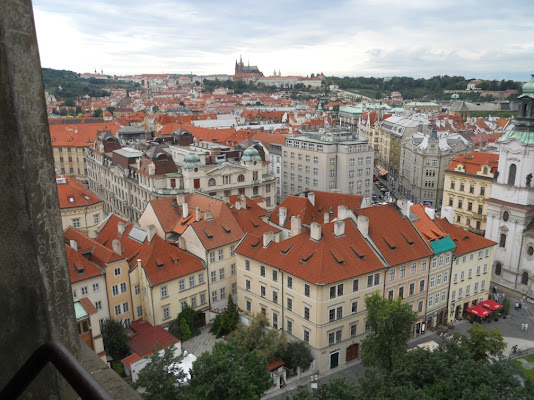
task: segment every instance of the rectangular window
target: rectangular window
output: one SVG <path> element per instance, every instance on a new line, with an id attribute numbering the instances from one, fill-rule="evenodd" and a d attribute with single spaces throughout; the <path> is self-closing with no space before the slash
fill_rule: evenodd
<path id="1" fill-rule="evenodd" d="M 392 281 L 395 279 L 395 270 L 393 267 L 391 270 L 390 268 L 389 276 L 389 280 Z"/>
<path id="2" fill-rule="evenodd" d="M 249 260 L 245 260 L 245 270 L 248 271 L 250 270 L 250 262 Z"/>
<path id="3" fill-rule="evenodd" d="M 214 282 L 216 282 L 216 271 L 211 271 L 210 273 L 211 279 L 212 284 Z"/>
<path id="4" fill-rule="evenodd" d="M 344 286 L 343 284 L 339 284 L 337 287 L 337 296 L 343 296 L 343 290 Z"/>
<path id="5" fill-rule="evenodd" d="M 123 312 L 125 313 L 129 312 L 129 304 L 130 303 L 126 302 L 122 304 L 123 308 Z"/>
<path id="6" fill-rule="evenodd" d="M 222 287 L 224 288 L 220 288 L 220 299 L 223 300 L 226 298 L 226 288 Z"/>
<path id="7" fill-rule="evenodd" d="M 191 297 L 191 306 L 192 308 L 196 308 L 197 306 L 197 298 L 198 297 L 195 296 Z"/>
<path id="8" fill-rule="evenodd" d="M 251 310 L 251 303 L 248 299 L 246 302 L 246 308 L 247 312 L 249 312 L 250 314 Z"/>
<path id="9" fill-rule="evenodd" d="M 246 284 L 246 290 L 249 291 L 251 290 L 250 280 L 247 279 L 245 282 Z"/>
<path id="10" fill-rule="evenodd" d="M 418 313 L 421 313 L 423 310 L 423 301 L 419 301 L 418 306 Z"/>
<path id="11" fill-rule="evenodd" d="M 373 275 L 369 275 L 368 278 L 367 288 L 368 287 L 372 287 L 373 285 Z"/>
<path id="12" fill-rule="evenodd" d="M 170 311 L 169 307 L 165 307 L 164 309 L 163 307 L 163 319 L 165 320 L 170 318 Z"/>
<path id="13" fill-rule="evenodd" d="M 416 272 L 417 268 L 417 264 L 414 262 L 413 264 L 412 262 L 411 270 L 411 274 L 417 273 Z"/>
<path id="14" fill-rule="evenodd" d="M 409 296 L 411 296 L 415 294 L 415 283 L 410 283 L 409 288 Z"/>
<path id="15" fill-rule="evenodd" d="M 194 287 L 195 285 L 195 276 L 190 276 L 189 279 L 189 287 Z"/>
<path id="16" fill-rule="evenodd" d="M 310 297 L 310 286 L 307 284 L 305 284 L 304 289 L 304 293 L 306 297 Z"/>
<path id="17" fill-rule="evenodd" d="M 261 265 L 260 268 L 260 276 L 265 277 L 265 266 Z"/>
<path id="18" fill-rule="evenodd" d="M 74 219 L 72 220 L 73 224 L 74 229 L 75 228 L 79 228 L 80 226 L 80 219 Z"/>
<path id="19" fill-rule="evenodd" d="M 310 332 L 308 330 L 304 330 L 303 333 L 303 340 L 304 342 L 309 344 L 310 340 Z"/>
<path id="20" fill-rule="evenodd" d="M 399 296 L 402 300 L 404 297 L 404 286 L 403 286 L 399 288 Z"/>
<path id="21" fill-rule="evenodd" d="M 83 295 L 87 295 L 88 293 L 88 288 L 89 287 L 85 286 L 81 288 L 81 294 Z"/>
<path id="22" fill-rule="evenodd" d="M 425 288 L 425 280 L 420 280 L 420 292 L 423 292 Z"/>
<path id="23" fill-rule="evenodd" d="M 354 281 L 353 279 L 353 292 L 354 292 L 358 291 L 359 281 L 359 279 L 355 279 Z"/>
<path id="24" fill-rule="evenodd" d="M 439 285 L 441 284 L 442 275 L 440 274 L 437 275 L 437 280 L 436 284 Z"/>
<path id="25" fill-rule="evenodd" d="M 119 286 L 117 285 L 113 285 L 112 288 L 112 295 L 115 296 L 119 294 Z"/>
<path id="26" fill-rule="evenodd" d="M 203 284 L 204 282 L 204 278 L 203 273 L 199 273 L 201 274 L 198 274 L 198 280 L 199 284 Z"/>
<path id="27" fill-rule="evenodd" d="M 212 291 L 212 302 L 214 302 L 214 303 L 218 301 L 218 294 L 217 290 L 213 290 L 215 291 Z"/>
<path id="28" fill-rule="evenodd" d="M 166 285 L 162 287 L 161 288 L 161 298 L 169 297 L 168 296 L 167 286 Z"/>
<path id="29" fill-rule="evenodd" d="M 309 320 L 310 318 L 310 310 L 309 308 L 305 306 L 304 309 L 304 318 L 305 320 Z"/>
<path id="30" fill-rule="evenodd" d="M 352 338 L 356 337 L 357 333 L 357 325 L 351 325 L 350 328 L 350 334 L 351 338 Z"/>
<path id="31" fill-rule="evenodd" d="M 449 272 L 445 272 L 443 278 L 443 282 L 445 283 L 449 282 L 448 281 Z"/>
<path id="32" fill-rule="evenodd" d="M 139 317 L 139 318 L 143 316 L 142 307 L 143 306 L 137 306 L 137 317 Z"/>
<path id="33" fill-rule="evenodd" d="M 277 282 L 277 272 L 278 271 L 274 270 L 272 272 L 272 280 L 275 282 Z"/>
<path id="34" fill-rule="evenodd" d="M 206 302 L 206 295 L 205 293 L 201 293 L 200 296 L 200 304 L 205 304 Z"/>
<path id="35" fill-rule="evenodd" d="M 405 277 L 406 271 L 406 267 L 404 266 L 400 268 L 400 276 L 401 278 Z"/>
<path id="36" fill-rule="evenodd" d="M 114 276 L 119 276 L 121 273 L 121 268 L 119 267 L 120 268 L 115 268 L 114 271 Z"/>
<path id="37" fill-rule="evenodd" d="M 292 334 L 292 330 L 293 324 L 291 320 L 288 320 L 287 323 L 287 332 L 291 334 Z"/>
<path id="38" fill-rule="evenodd" d="M 122 312 L 121 305 L 116 305 L 114 308 L 115 312 L 116 317 L 117 316 L 122 314 Z"/>
<path id="39" fill-rule="evenodd" d="M 391 299 L 392 300 L 394 296 L 394 294 L 393 290 L 389 290 L 388 293 L 388 299 Z"/>
<path id="40" fill-rule="evenodd" d="M 214 263 L 216 260 L 215 255 L 215 251 L 214 253 L 213 251 L 209 253 L 210 261 L 210 263 Z"/>
<path id="41" fill-rule="evenodd" d="M 225 278 L 225 270 L 224 268 L 220 268 L 219 271 L 219 279 L 222 280 Z"/>
<path id="42" fill-rule="evenodd" d="M 102 305 L 101 301 L 96 301 L 95 304 L 95 308 L 98 310 L 102 310 Z"/>
<path id="43" fill-rule="evenodd" d="M 421 271 L 425 271 L 426 269 L 427 264 L 427 260 L 423 260 L 421 264 Z"/>
<path id="44" fill-rule="evenodd" d="M 180 280 L 179 281 L 179 291 L 184 291 L 185 289 L 185 281 L 186 280 L 182 279 Z"/>
<path id="45" fill-rule="evenodd" d="M 430 280 L 430 288 L 433 288 L 435 285 L 435 277 L 431 277 Z"/>
<path id="46" fill-rule="evenodd" d="M 134 290 L 136 295 L 140 294 L 140 286 L 141 285 L 137 284 L 134 286 Z"/>
<path id="47" fill-rule="evenodd" d="M 359 302 L 355 301 L 353 303 L 352 301 L 351 312 L 354 314 L 358 312 L 358 303 Z"/>
<path id="48" fill-rule="evenodd" d="M 266 290 L 265 286 L 261 286 L 260 289 L 260 294 L 262 298 L 265 298 L 266 296 Z"/>
<path id="49" fill-rule="evenodd" d="M 376 273 L 374 276 L 374 285 L 378 285 L 380 280 L 380 273 Z"/>
<path id="50" fill-rule="evenodd" d="M 287 309 L 290 311 L 292 311 L 292 306 L 293 302 L 291 297 L 290 299 L 288 296 L 287 301 Z"/>

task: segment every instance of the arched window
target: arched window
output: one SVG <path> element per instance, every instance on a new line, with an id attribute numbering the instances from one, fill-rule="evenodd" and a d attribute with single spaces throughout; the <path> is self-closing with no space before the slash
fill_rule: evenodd
<path id="1" fill-rule="evenodd" d="M 528 283 L 528 274 L 527 272 L 523 272 L 522 276 L 521 281 L 522 284 L 527 285 Z"/>
<path id="2" fill-rule="evenodd" d="M 216 181 L 215 178 L 210 178 L 208 182 L 208 186 L 214 186 L 216 185 Z"/>
<path id="3" fill-rule="evenodd" d="M 509 169 L 508 184 L 509 185 L 513 185 L 515 184 L 516 170 L 517 168 L 515 164 L 511 164 Z"/>
<path id="4" fill-rule="evenodd" d="M 245 180 L 245 176 L 242 174 L 241 173 L 238 177 L 238 182 L 244 182 Z"/>
<path id="5" fill-rule="evenodd" d="M 505 247 L 506 241 L 506 234 L 502 233 L 501 234 L 500 236 L 499 247 Z"/>
<path id="6" fill-rule="evenodd" d="M 495 266 L 495 274 L 497 275 L 501 275 L 501 271 L 502 265 L 500 262 L 497 262 Z"/>

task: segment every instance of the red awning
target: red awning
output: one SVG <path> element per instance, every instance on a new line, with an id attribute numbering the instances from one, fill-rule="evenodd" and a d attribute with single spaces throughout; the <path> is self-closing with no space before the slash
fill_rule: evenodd
<path id="1" fill-rule="evenodd" d="M 479 303 L 479 305 L 489 309 L 493 311 L 503 308 L 503 307 L 504 306 L 499 303 L 489 299 Z"/>
<path id="2" fill-rule="evenodd" d="M 476 305 L 472 307 L 467 309 L 466 311 L 479 317 L 484 318 L 490 314 L 491 313 L 489 310 L 478 305 Z"/>

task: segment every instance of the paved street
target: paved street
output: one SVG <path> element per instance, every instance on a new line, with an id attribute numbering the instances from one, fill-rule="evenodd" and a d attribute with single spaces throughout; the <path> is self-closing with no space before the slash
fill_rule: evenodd
<path id="1" fill-rule="evenodd" d="M 516 301 L 510 298 L 512 306 L 509 315 L 506 319 L 502 318 L 497 321 L 487 322 L 483 322 L 482 326 L 487 329 L 498 329 L 502 334 L 507 344 L 507 348 L 504 352 L 505 355 L 510 355 L 512 345 L 518 345 L 518 350 L 522 350 L 534 347 L 534 305 L 523 301 L 521 310 L 515 311 L 513 305 Z M 334 370 L 328 371 L 319 376 L 319 384 L 324 384 L 333 378 L 344 378 L 348 382 L 354 384 L 358 384 L 358 378 L 363 375 L 365 368 L 360 361 L 355 361 L 348 365 L 338 367 Z M 295 391 L 299 387 L 309 387 L 311 377 L 307 376 L 295 382 L 292 382 L 282 389 L 275 392 L 268 393 L 261 399 L 269 399 L 282 400 L 286 394 L 290 394 Z M 427 332 L 426 334 L 410 340 L 409 347 L 414 347 L 422 343 L 433 340 L 440 345 L 443 339 L 436 332 Z M 453 328 L 447 333 L 455 333 L 466 334 L 471 325 L 466 319 L 455 323 Z M 522 323 L 528 323 L 529 327 L 528 331 L 522 331 L 521 328 Z"/>

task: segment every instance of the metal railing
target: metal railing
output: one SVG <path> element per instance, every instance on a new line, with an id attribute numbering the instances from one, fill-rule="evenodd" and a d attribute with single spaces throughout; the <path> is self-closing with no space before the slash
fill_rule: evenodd
<path id="1" fill-rule="evenodd" d="M 15 399 L 19 397 L 47 364 L 50 361 L 82 399 L 97 400 L 111 400 L 112 398 L 96 381 L 75 357 L 61 344 L 57 342 L 50 342 L 42 345 L 37 349 L 15 374 L 15 375 L 0 392 L 0 398 L 7 400 Z"/>
<path id="2" fill-rule="evenodd" d="M 516 359 L 524 356 L 530 354 L 534 353 L 534 346 L 533 348 L 529 348 L 521 350 L 517 350 L 514 354 L 513 350 L 508 357 L 508 360 Z"/>

